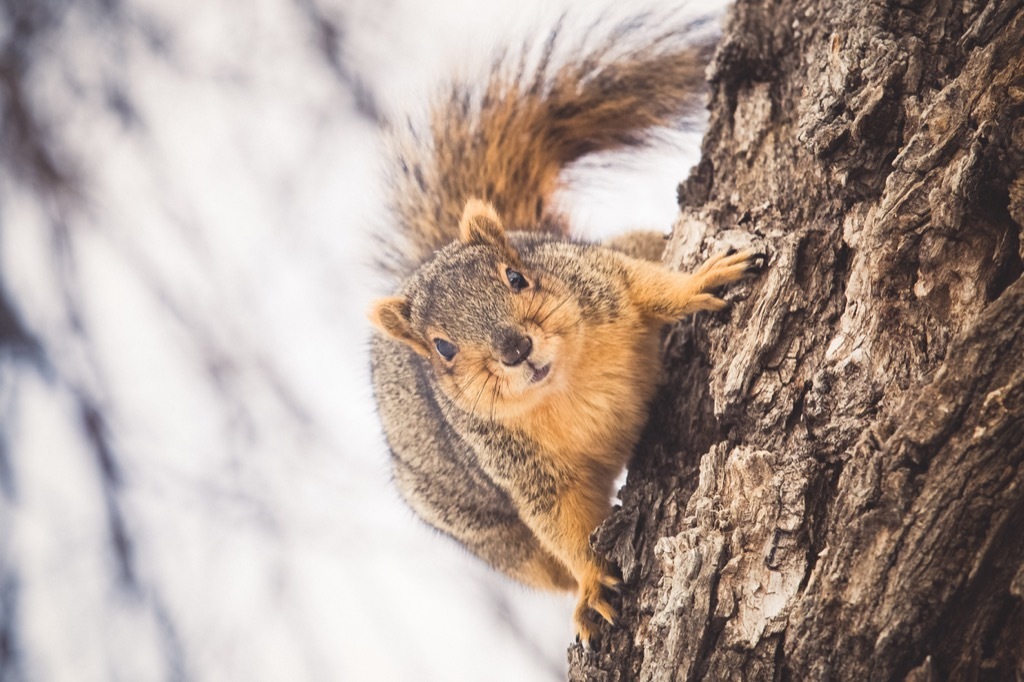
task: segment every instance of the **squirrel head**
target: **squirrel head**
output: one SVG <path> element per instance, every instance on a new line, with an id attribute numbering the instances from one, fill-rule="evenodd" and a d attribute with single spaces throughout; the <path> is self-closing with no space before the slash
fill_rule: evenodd
<path id="1" fill-rule="evenodd" d="M 498 213 L 490 204 L 475 199 L 468 202 L 460 222 L 458 240 L 440 250 L 408 279 L 398 295 L 375 301 L 370 312 L 371 321 L 385 335 L 408 346 L 429 363 L 442 391 L 458 406 L 481 417 L 499 419 L 529 410 L 562 384 L 568 374 L 568 365 L 578 356 L 580 307 L 566 284 L 526 254 L 522 256 L 510 242 Z"/>

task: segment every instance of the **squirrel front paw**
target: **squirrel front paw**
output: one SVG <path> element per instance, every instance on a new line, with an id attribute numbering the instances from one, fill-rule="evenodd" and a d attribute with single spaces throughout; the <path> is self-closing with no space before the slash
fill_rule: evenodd
<path id="1" fill-rule="evenodd" d="M 630 298 L 637 308 L 651 318 L 665 322 L 672 322 L 688 314 L 704 310 L 721 310 L 727 303 L 710 291 L 724 285 L 737 281 L 748 275 L 756 274 L 764 268 L 767 261 L 765 256 L 749 250 L 738 252 L 722 252 L 708 259 L 695 272 L 689 273 L 674 272 L 660 265 L 632 259 L 622 261 L 628 273 L 628 292 Z"/>
<path id="2" fill-rule="evenodd" d="M 708 291 L 723 285 L 737 281 L 748 275 L 758 273 L 764 266 L 764 256 L 748 250 L 737 252 L 723 252 L 711 257 L 686 279 L 682 291 L 682 299 L 680 303 L 680 313 L 686 314 L 702 310 L 714 311 L 723 309 L 726 305 L 725 301 Z"/>
<path id="3" fill-rule="evenodd" d="M 617 617 L 617 611 L 609 602 L 606 597 L 606 590 L 618 591 L 621 580 L 611 575 L 595 569 L 579 580 L 579 599 L 573 617 L 577 640 L 582 643 L 585 649 L 590 650 L 596 630 L 597 623 L 594 613 L 598 615 L 610 624 L 615 624 Z"/>
<path id="4" fill-rule="evenodd" d="M 706 261 L 693 273 L 694 277 L 699 278 L 701 290 L 707 290 L 736 281 L 749 274 L 756 274 L 762 270 L 766 259 L 764 255 L 755 253 L 750 250 L 737 251 L 732 250 L 714 255 Z"/>

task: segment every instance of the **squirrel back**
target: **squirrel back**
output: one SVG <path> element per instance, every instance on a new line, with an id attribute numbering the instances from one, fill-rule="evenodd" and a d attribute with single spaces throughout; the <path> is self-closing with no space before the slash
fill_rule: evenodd
<path id="1" fill-rule="evenodd" d="M 711 47 L 707 39 L 686 42 L 686 35 L 695 33 L 707 22 L 695 21 L 683 29 L 652 31 L 649 17 L 638 17 L 616 26 L 593 50 L 559 55 L 564 28 L 561 21 L 549 34 L 537 63 L 530 70 L 525 48 L 519 59 L 500 58 L 493 64 L 486 84 L 453 82 L 431 108 L 426 131 L 397 128 L 391 130 L 390 210 L 397 220 L 397 230 L 380 265 L 400 276 L 407 275 L 437 250 L 458 238 L 458 226 L 467 200 L 475 198 L 492 203 L 509 231 L 544 231 L 569 236 L 568 220 L 552 202 L 562 170 L 583 156 L 604 151 L 638 147 L 648 143 L 655 129 L 677 124 L 701 109 L 705 67 Z"/>

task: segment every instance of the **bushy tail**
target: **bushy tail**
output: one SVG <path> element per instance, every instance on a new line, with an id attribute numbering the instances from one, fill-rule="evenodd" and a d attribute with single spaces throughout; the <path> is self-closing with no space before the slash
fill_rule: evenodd
<path id="1" fill-rule="evenodd" d="M 710 40 L 693 41 L 695 23 L 673 31 L 652 31 L 649 17 L 624 22 L 608 34 L 597 48 L 576 50 L 565 57 L 561 66 L 553 67 L 562 30 L 561 23 L 551 32 L 535 67 L 528 70 L 525 56 L 512 63 L 519 68 L 509 69 L 507 59 L 498 59 L 484 88 L 456 82 L 432 110 L 426 136 L 411 130 L 394 135 L 396 166 L 391 185 L 391 208 L 398 221 L 400 243 L 389 248 L 394 260 L 387 269 L 407 273 L 437 249 L 454 240 L 466 200 L 477 196 L 494 204 L 509 230 L 544 230 L 566 232 L 567 224 L 551 203 L 561 169 L 586 154 L 643 145 L 655 128 L 679 123 L 700 107 Z"/>

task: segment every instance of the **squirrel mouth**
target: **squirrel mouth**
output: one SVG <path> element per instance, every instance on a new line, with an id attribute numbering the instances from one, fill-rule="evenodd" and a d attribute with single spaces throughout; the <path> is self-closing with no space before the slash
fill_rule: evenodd
<path id="1" fill-rule="evenodd" d="M 529 366 L 532 370 L 532 374 L 530 379 L 531 383 L 537 383 L 545 379 L 548 375 L 551 368 L 551 363 L 539 368 L 535 367 L 531 364 Z"/>

